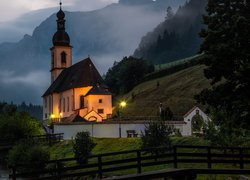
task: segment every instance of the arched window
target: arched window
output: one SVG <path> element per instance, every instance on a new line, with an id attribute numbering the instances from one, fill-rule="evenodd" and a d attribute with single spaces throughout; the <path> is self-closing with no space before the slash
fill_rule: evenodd
<path id="1" fill-rule="evenodd" d="M 61 54 L 61 63 L 62 65 L 66 65 L 66 58 L 67 54 L 63 51 Z"/>
<path id="2" fill-rule="evenodd" d="M 80 97 L 80 109 L 83 109 L 84 107 L 84 96 L 82 94 Z"/>

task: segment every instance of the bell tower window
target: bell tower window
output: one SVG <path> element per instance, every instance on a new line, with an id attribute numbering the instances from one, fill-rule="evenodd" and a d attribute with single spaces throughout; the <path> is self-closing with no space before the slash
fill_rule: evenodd
<path id="1" fill-rule="evenodd" d="M 61 62 L 62 66 L 66 66 L 66 58 L 67 54 L 63 51 L 61 54 Z"/>

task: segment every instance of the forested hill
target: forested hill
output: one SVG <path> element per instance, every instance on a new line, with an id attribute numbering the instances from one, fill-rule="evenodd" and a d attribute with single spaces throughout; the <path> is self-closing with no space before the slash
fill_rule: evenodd
<path id="1" fill-rule="evenodd" d="M 205 14 L 205 7 L 207 3 L 207 0 L 191 0 L 184 5 L 184 6 L 179 8 L 175 15 L 171 16 L 171 12 L 168 12 L 169 16 L 166 17 L 165 21 L 160 24 L 151 32 L 147 33 L 147 35 L 143 37 L 140 43 L 138 48 L 135 50 L 134 55 L 136 57 L 145 59 L 149 60 L 155 64 L 167 63 L 175 60 L 191 56 L 196 54 L 199 50 L 200 45 L 203 40 L 199 37 L 199 33 L 203 25 L 202 19 L 202 15 Z"/>

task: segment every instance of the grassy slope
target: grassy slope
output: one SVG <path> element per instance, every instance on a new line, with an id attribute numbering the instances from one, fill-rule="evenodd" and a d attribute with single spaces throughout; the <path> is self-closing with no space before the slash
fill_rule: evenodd
<path id="1" fill-rule="evenodd" d="M 204 65 L 198 65 L 180 71 L 176 73 L 163 77 L 148 81 L 138 85 L 130 92 L 122 97 L 124 99 L 128 101 L 128 106 L 124 109 L 122 113 L 127 116 L 156 116 L 158 111 L 159 103 L 161 103 L 166 106 L 169 106 L 173 112 L 177 115 L 182 115 L 184 114 L 195 105 L 194 95 L 198 93 L 205 88 L 210 87 L 209 82 L 204 76 L 203 73 Z M 157 82 L 161 83 L 159 87 L 156 86 Z M 134 100 L 132 100 L 132 94 L 136 95 L 135 96 Z"/>

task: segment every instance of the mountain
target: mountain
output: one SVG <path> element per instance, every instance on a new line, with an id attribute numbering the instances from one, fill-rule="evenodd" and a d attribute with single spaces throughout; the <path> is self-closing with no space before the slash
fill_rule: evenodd
<path id="1" fill-rule="evenodd" d="M 98 69 L 103 73 L 113 64 L 114 60 L 120 60 L 124 56 L 131 54 L 139 43 L 142 36 L 151 30 L 164 19 L 166 9 L 172 2 L 176 9 L 180 4 L 185 2 L 185 0 L 177 1 L 180 3 L 173 3 L 175 0 L 162 0 L 152 1 L 138 0 L 135 2 L 141 2 L 136 5 L 130 0 L 121 0 L 119 3 L 110 5 L 102 9 L 88 12 L 66 12 L 66 30 L 71 38 L 71 43 L 74 47 L 73 52 L 73 57 L 74 63 L 90 55 Z M 4 43 L 0 44 L 0 84 L 1 82 L 0 94 L 1 100 L 12 101 L 19 103 L 23 101 L 30 102 L 37 104 L 41 103 L 40 96 L 44 90 L 48 87 L 49 80 L 50 58 L 50 53 L 49 49 L 52 45 L 51 41 L 53 34 L 56 30 L 56 17 L 54 13 L 34 29 L 32 35 L 25 35 L 18 43 Z"/>
<path id="2" fill-rule="evenodd" d="M 135 57 L 147 59 L 156 64 L 160 64 L 170 62 L 179 59 L 191 56 L 197 54 L 202 40 L 198 35 L 201 30 L 203 26 L 202 19 L 202 15 L 205 14 L 205 7 L 207 3 L 207 0 L 191 0 L 184 5 L 185 6 L 180 7 L 174 16 L 166 18 L 166 20 L 158 25 L 153 31 L 148 33 L 142 38 L 140 43 L 134 54 Z"/>

